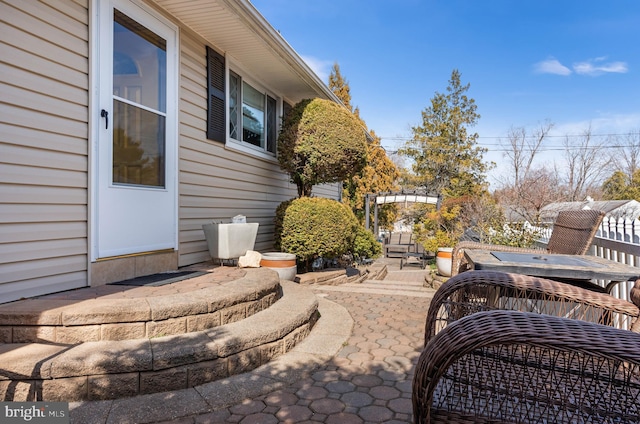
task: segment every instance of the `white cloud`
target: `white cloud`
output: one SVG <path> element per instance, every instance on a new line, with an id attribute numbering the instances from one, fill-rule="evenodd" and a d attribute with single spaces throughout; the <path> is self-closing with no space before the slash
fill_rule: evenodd
<path id="1" fill-rule="evenodd" d="M 574 72 L 579 75 L 596 76 L 608 73 L 624 73 L 628 72 L 628 67 L 626 62 L 618 61 L 606 62 L 607 57 L 599 57 L 572 64 L 573 71 L 556 59 L 552 58 L 539 62 L 534 65 L 535 72 L 539 73 L 566 76 L 570 75 Z"/>
<path id="2" fill-rule="evenodd" d="M 533 66 L 536 73 L 545 73 L 566 76 L 572 73 L 571 69 L 561 64 L 556 58 L 551 58 L 537 63 Z"/>
<path id="3" fill-rule="evenodd" d="M 633 113 L 619 114 L 602 113 L 588 120 L 568 122 L 561 123 L 555 126 L 551 132 L 554 136 L 563 136 L 568 134 L 573 135 L 583 134 L 587 129 L 591 128 L 592 134 L 626 134 L 630 132 L 637 132 L 640 127 L 640 112 Z"/>
<path id="4" fill-rule="evenodd" d="M 611 62 L 605 62 L 606 57 L 597 57 L 599 58 L 592 59 L 582 62 L 575 63 L 573 66 L 575 72 L 582 75 L 595 76 L 601 75 L 605 73 L 624 73 L 628 72 L 628 67 L 626 63 L 621 61 Z"/>
<path id="5" fill-rule="evenodd" d="M 333 65 L 333 62 L 319 59 L 314 57 L 301 55 L 301 57 L 305 62 L 326 85 Z"/>

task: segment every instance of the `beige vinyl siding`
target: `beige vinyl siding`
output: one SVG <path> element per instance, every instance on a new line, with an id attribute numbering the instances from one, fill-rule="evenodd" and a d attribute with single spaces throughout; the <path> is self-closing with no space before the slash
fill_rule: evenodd
<path id="1" fill-rule="evenodd" d="M 88 139 L 88 11 L 86 2 L 60 1 L 8 0 L 0 2 L 0 14 L 3 18 L 0 34 L 0 176 L 0 302 L 87 285 Z"/>
<path id="2" fill-rule="evenodd" d="M 326 184 L 314 186 L 312 191 L 314 196 L 321 197 L 332 198 L 330 199 L 341 200 L 341 183 L 334 183 L 332 184 Z"/>
<path id="3" fill-rule="evenodd" d="M 260 223 L 255 249 L 259 251 L 267 251 L 273 248 L 274 217 L 276 208 L 282 202 L 297 196 L 296 187 L 290 183 L 287 175 L 281 171 L 275 159 L 271 161 L 258 158 L 248 153 L 242 153 L 227 147 L 222 143 L 205 139 L 207 106 L 206 51 L 204 41 L 186 30 L 181 35 L 180 117 L 179 182 L 179 266 L 210 260 L 202 229 L 202 225 L 212 220 L 229 222 L 232 217 L 239 214 L 246 216 L 248 222 Z M 319 188 L 316 194 L 325 197 L 339 198 L 338 184 Z M 260 75 L 250 75 L 256 79 Z"/>

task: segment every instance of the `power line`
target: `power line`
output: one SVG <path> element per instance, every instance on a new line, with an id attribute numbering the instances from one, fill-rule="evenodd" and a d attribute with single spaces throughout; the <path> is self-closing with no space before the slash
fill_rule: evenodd
<path id="1" fill-rule="evenodd" d="M 536 153 L 540 153 L 558 151 L 563 152 L 569 150 L 591 150 L 614 149 L 621 149 L 625 148 L 638 147 L 637 145 L 630 144 L 626 145 L 609 145 L 587 146 L 541 146 L 536 149 Z M 514 150 L 506 146 L 499 145 L 502 148 L 496 149 L 491 149 L 491 152 L 511 152 Z M 432 148 L 422 149 L 429 151 L 434 151 L 447 152 L 449 149 L 437 148 Z M 385 148 L 386 153 L 391 155 L 398 154 L 398 150 L 390 150 Z M 524 147 L 518 150 L 525 152 L 531 152 L 534 150 Z M 479 146 L 483 148 L 483 145 Z"/>
<path id="2" fill-rule="evenodd" d="M 620 149 L 638 147 L 638 143 L 621 144 L 618 143 L 610 145 L 580 146 L 541 145 L 535 150 L 540 153 L 558 151 L 565 151 L 568 149 L 581 149 L 585 150 L 608 149 Z M 632 132 L 621 134 L 614 133 L 600 134 L 578 134 L 556 135 L 547 135 L 543 138 L 583 138 L 587 137 L 592 138 L 601 137 L 623 137 L 640 136 L 640 132 Z M 483 142 L 477 146 L 489 149 L 493 152 L 509 152 L 514 150 L 505 142 L 489 143 Z M 380 140 L 411 141 L 414 137 L 384 137 L 380 136 Z M 533 136 L 518 137 L 518 140 L 525 139 L 538 139 L 538 136 L 532 135 Z M 500 139 L 501 137 L 478 136 L 479 139 Z M 393 151 L 386 149 L 387 153 L 392 154 L 397 154 L 398 150 Z M 521 150 L 531 152 L 526 146 L 521 146 Z M 431 150 L 440 150 L 444 151 L 447 149 L 434 149 Z"/>
<path id="3" fill-rule="evenodd" d="M 628 133 L 618 133 L 596 134 L 576 134 L 554 135 L 545 135 L 544 138 L 555 138 L 596 137 L 610 137 L 633 136 L 640 136 L 640 132 L 630 132 Z M 392 137 L 382 136 L 376 134 L 377 137 L 384 140 L 401 141 L 408 141 L 413 140 L 413 137 L 396 136 Z M 507 135 L 503 135 L 501 136 L 479 136 L 476 138 L 483 139 L 506 139 L 510 137 Z M 518 139 L 522 138 L 529 139 L 536 139 L 540 137 L 533 135 L 527 135 L 524 137 L 518 137 Z"/>

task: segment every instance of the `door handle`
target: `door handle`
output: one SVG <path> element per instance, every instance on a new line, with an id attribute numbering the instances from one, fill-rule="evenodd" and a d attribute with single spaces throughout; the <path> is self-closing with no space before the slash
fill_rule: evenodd
<path id="1" fill-rule="evenodd" d="M 109 118 L 108 117 L 108 110 L 107 112 L 104 108 L 103 110 L 102 108 L 100 116 L 103 118 L 105 118 L 106 123 L 105 124 L 105 129 L 108 129 Z"/>

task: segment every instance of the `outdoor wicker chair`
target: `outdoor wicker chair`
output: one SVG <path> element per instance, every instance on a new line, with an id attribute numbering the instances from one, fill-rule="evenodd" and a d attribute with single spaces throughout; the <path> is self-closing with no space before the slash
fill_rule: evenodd
<path id="1" fill-rule="evenodd" d="M 475 313 L 454 322 L 435 335 L 427 344 L 419 357 L 413 382 L 412 400 L 415 423 L 628 423 L 640 423 L 640 334 L 579 320 L 515 311 L 494 310 Z"/>
<path id="2" fill-rule="evenodd" d="M 469 267 L 464 255 L 464 251 L 470 249 L 476 249 L 509 252 L 532 253 L 550 253 L 582 255 L 586 254 L 591 245 L 596 232 L 605 214 L 601 211 L 595 210 L 578 210 L 576 211 L 560 211 L 557 217 L 546 249 L 534 248 L 524 248 L 502 245 L 497 245 L 467 241 L 459 242 L 454 248 L 452 255 L 452 275 L 468 270 Z"/>
<path id="3" fill-rule="evenodd" d="M 459 274 L 446 281 L 436 292 L 430 304 L 425 324 L 425 346 L 438 331 L 455 321 L 480 311 L 497 310 L 510 310 L 543 314 L 586 321 L 628 329 L 634 332 L 640 332 L 640 279 L 631 290 L 631 302 L 613 297 L 607 294 L 593 291 L 568 284 L 542 278 L 510 273 L 477 270 Z"/>

